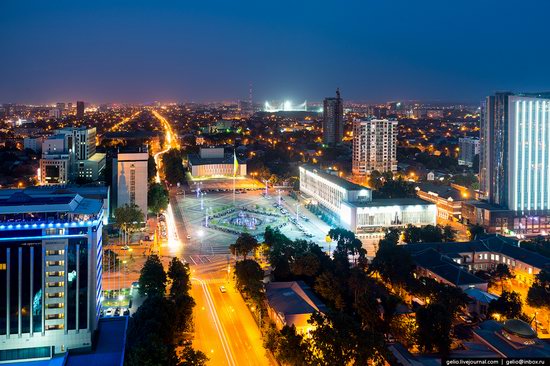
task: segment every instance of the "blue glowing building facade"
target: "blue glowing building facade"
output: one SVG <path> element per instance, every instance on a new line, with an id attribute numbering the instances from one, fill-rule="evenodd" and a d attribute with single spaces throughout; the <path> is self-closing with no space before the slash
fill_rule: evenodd
<path id="1" fill-rule="evenodd" d="M 515 94 L 508 92 L 502 92 L 488 97 L 483 105 L 482 112 L 480 138 L 480 177 L 481 189 L 491 206 L 477 215 L 483 218 L 484 224 L 493 232 L 504 234 L 537 235 L 550 233 L 550 93 Z"/>
<path id="2" fill-rule="evenodd" d="M 84 198 L 77 193 L 55 194 L 48 192 L 37 192 L 27 193 L 14 191 L 11 195 L 0 193 L 0 363 L 5 362 L 48 358 L 74 349 L 91 350 L 93 335 L 98 323 L 100 311 L 102 271 L 102 231 L 104 211 L 102 200 Z"/>

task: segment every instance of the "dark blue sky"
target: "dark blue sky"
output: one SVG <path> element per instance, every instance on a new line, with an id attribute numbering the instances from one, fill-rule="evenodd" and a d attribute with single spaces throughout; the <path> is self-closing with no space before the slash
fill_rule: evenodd
<path id="1" fill-rule="evenodd" d="M 0 102 L 46 102 L 84 100 L 92 102 L 147 102 L 155 100 L 188 101 L 228 100 L 247 97 L 249 82 L 254 84 L 254 100 L 261 101 L 266 99 L 317 100 L 329 95 L 339 86 L 345 99 L 359 101 L 381 101 L 401 99 L 477 102 L 485 95 L 497 90 L 535 91 L 550 90 L 550 1 L 468 0 L 435 0 L 277 1 L 249 0 L 142 1 L 136 0 L 45 1 L 0 0 Z"/>

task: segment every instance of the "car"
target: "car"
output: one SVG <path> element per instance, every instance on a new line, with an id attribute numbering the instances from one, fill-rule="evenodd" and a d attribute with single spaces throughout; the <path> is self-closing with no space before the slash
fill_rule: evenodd
<path id="1" fill-rule="evenodd" d="M 129 309 L 125 309 L 123 312 L 123 315 L 126 316 L 130 315 L 130 311 Z"/>
<path id="2" fill-rule="evenodd" d="M 120 248 L 123 250 L 127 250 L 131 248 L 127 245 L 125 245 Z"/>
<path id="3" fill-rule="evenodd" d="M 114 316 L 120 316 L 121 310 L 119 307 L 117 307 L 114 313 Z"/>
<path id="4" fill-rule="evenodd" d="M 221 285 L 219 288 L 221 293 L 226 293 L 226 289 L 225 286 Z"/>
<path id="5" fill-rule="evenodd" d="M 133 281 L 131 287 L 135 289 L 139 288 L 139 282 L 137 281 L 134 282 Z"/>
<path id="6" fill-rule="evenodd" d="M 187 239 L 191 239 L 191 235 L 187 235 Z"/>
<path id="7" fill-rule="evenodd" d="M 114 310 L 113 308 L 108 308 L 105 312 L 105 316 L 113 316 Z"/>

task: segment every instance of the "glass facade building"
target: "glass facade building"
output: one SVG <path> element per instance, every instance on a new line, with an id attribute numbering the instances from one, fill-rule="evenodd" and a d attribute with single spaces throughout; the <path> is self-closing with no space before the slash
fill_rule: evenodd
<path id="1" fill-rule="evenodd" d="M 482 111 L 480 142 L 480 172 L 481 188 L 490 203 L 509 210 L 536 213 L 550 208 L 550 94 L 514 94 L 506 92 L 496 94 L 487 98 L 483 106 Z"/>
<path id="2" fill-rule="evenodd" d="M 101 200 L 86 199 L 76 194 L 54 194 L 46 192 L 29 194 L 17 192 L 7 196 L 4 191 L 0 196 L 0 362 L 45 358 L 74 349 L 91 349 L 92 337 L 99 319 L 102 270 L 101 266 L 102 246 L 103 204 Z"/>

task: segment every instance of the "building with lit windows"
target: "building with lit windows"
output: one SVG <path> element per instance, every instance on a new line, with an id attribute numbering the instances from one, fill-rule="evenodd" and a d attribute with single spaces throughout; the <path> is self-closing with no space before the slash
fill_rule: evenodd
<path id="1" fill-rule="evenodd" d="M 247 166 L 246 161 L 238 160 L 238 165 L 235 166 L 235 158 L 233 153 L 225 153 L 225 150 L 222 146 L 217 148 L 201 148 L 199 154 L 189 154 L 188 159 L 188 167 L 190 172 L 193 177 L 232 177 L 236 167 L 236 176 L 241 177 L 246 176 L 247 172 Z"/>
<path id="2" fill-rule="evenodd" d="M 0 294 L 0 363 L 37 359 L 46 359 L 71 350 L 91 350 L 94 332 L 97 328 L 100 312 L 102 269 L 102 231 L 104 210 L 102 200 L 88 199 L 74 193 L 62 194 L 52 194 L 48 192 L 38 192 L 26 193 L 12 190 L 0 193 Z"/>
<path id="3" fill-rule="evenodd" d="M 353 134 L 352 171 L 354 176 L 361 177 L 368 175 L 373 171 L 386 172 L 392 172 L 397 170 L 397 120 L 379 119 L 355 119 L 353 122 Z"/>
<path id="4" fill-rule="evenodd" d="M 459 138 L 459 151 L 458 164 L 470 167 L 472 167 L 474 162 L 475 156 L 479 154 L 479 139 L 471 137 L 466 137 L 464 138 Z"/>
<path id="5" fill-rule="evenodd" d="M 483 106 L 480 139 L 480 179 L 481 189 L 488 201 L 489 207 L 476 206 L 481 211 L 482 224 L 494 232 L 509 235 L 546 235 L 550 228 L 550 93 L 515 94 L 507 92 L 502 92 L 488 97 Z"/>
<path id="6" fill-rule="evenodd" d="M 123 151 L 119 151 L 117 155 L 113 160 L 113 186 L 112 188 L 114 201 L 112 207 L 121 207 L 125 205 L 137 205 L 144 215 L 144 220 L 146 220 L 148 209 L 148 159 L 149 157 L 147 148 L 141 148 L 134 150 L 127 149 Z"/>
<path id="7" fill-rule="evenodd" d="M 352 231 L 361 239 L 370 257 L 374 255 L 377 249 L 377 243 L 384 235 L 387 228 L 395 227 L 400 228 L 408 225 L 421 226 L 436 224 L 436 205 L 417 198 L 381 199 L 373 199 L 371 190 L 363 186 L 353 183 L 334 175 L 329 174 L 321 170 L 302 165 L 299 169 L 300 175 L 300 191 L 307 196 L 311 205 L 331 216 L 333 222 L 337 225 Z"/>

